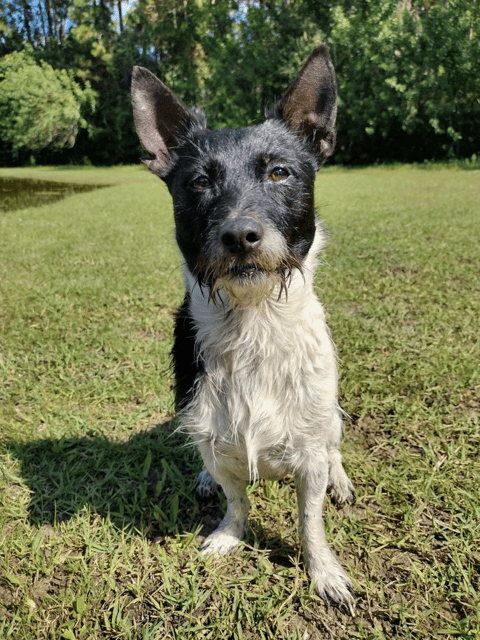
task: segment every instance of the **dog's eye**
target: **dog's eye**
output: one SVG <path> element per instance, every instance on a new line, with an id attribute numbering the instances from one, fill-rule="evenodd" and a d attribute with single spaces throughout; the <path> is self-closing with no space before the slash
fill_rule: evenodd
<path id="1" fill-rule="evenodd" d="M 210 182 L 208 178 L 204 176 L 201 176 L 197 178 L 193 180 L 192 179 L 191 185 L 194 189 L 199 190 L 203 190 L 209 187 L 210 186 Z"/>
<path id="2" fill-rule="evenodd" d="M 270 172 L 269 176 L 269 180 L 276 182 L 286 181 L 285 180 L 290 176 L 290 173 L 285 169 L 281 167 L 276 167 Z"/>

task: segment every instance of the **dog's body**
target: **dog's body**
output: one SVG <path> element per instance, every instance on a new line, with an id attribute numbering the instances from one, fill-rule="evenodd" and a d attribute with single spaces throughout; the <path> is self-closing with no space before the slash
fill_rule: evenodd
<path id="1" fill-rule="evenodd" d="M 177 403 L 183 425 L 198 446 L 208 472 L 201 473 L 204 487 L 212 478 L 221 485 L 228 499 L 228 511 L 218 528 L 203 542 L 203 552 L 226 554 L 238 545 L 245 531 L 249 506 L 245 486 L 247 481 L 257 478 L 275 480 L 294 473 L 298 495 L 302 544 L 309 572 L 321 596 L 348 605 L 352 599 L 350 582 L 326 544 L 322 521 L 322 505 L 327 488 L 336 503 L 352 502 L 354 490 L 343 468 L 339 451 L 342 429 L 341 413 L 337 401 L 337 379 L 335 355 L 321 304 L 312 290 L 318 254 L 324 243 L 322 228 L 315 219 L 313 192 L 315 172 L 333 150 L 335 138 L 336 92 L 334 73 L 327 49 L 322 45 L 313 52 L 295 81 L 262 125 L 235 130 L 208 131 L 202 119 L 188 110 L 167 87 L 146 70 L 136 67 L 132 85 L 135 124 L 142 144 L 152 157 L 145 164 L 167 183 L 174 201 L 177 243 L 184 258 L 185 300 L 177 315 L 173 352 Z"/>

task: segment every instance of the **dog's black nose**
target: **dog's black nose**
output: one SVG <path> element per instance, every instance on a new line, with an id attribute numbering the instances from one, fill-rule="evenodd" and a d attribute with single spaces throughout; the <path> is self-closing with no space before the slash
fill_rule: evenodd
<path id="1" fill-rule="evenodd" d="M 220 232 L 220 240 L 225 249 L 234 254 L 245 254 L 250 252 L 260 245 L 263 235 L 263 228 L 257 221 L 250 217 L 244 216 L 239 216 L 227 220 L 222 226 Z"/>

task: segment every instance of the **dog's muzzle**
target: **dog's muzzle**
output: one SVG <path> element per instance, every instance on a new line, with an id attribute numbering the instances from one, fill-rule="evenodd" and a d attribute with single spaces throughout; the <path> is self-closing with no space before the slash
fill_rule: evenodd
<path id="1" fill-rule="evenodd" d="M 206 252 L 199 257 L 195 274 L 200 285 L 205 284 L 210 288 L 210 296 L 215 301 L 218 291 L 224 290 L 230 298 L 245 304 L 256 304 L 269 297 L 278 286 L 278 299 L 287 286 L 287 281 L 295 268 L 301 267 L 288 251 L 285 240 L 280 232 L 267 223 L 247 215 L 239 215 L 225 218 L 217 229 Z"/>
<path id="2" fill-rule="evenodd" d="M 228 266 L 224 274 L 227 278 L 243 281 L 248 280 L 251 281 L 265 271 L 261 266 L 262 243 L 264 236 L 264 228 L 257 220 L 248 216 L 236 216 L 223 222 L 219 230 L 219 237 L 221 250 Z"/>

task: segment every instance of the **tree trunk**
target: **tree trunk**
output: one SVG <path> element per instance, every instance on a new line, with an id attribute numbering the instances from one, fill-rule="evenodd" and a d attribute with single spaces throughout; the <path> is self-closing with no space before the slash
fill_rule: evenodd
<path id="1" fill-rule="evenodd" d="M 27 37 L 28 43 L 32 43 L 31 31 L 30 27 L 31 11 L 29 4 L 26 0 L 22 0 L 22 4 L 24 21 L 24 25 Z"/>
<path id="2" fill-rule="evenodd" d="M 119 21 L 119 25 L 120 33 L 124 32 L 123 31 L 123 26 L 122 7 L 122 0 L 118 0 L 117 4 L 118 8 Z"/>

